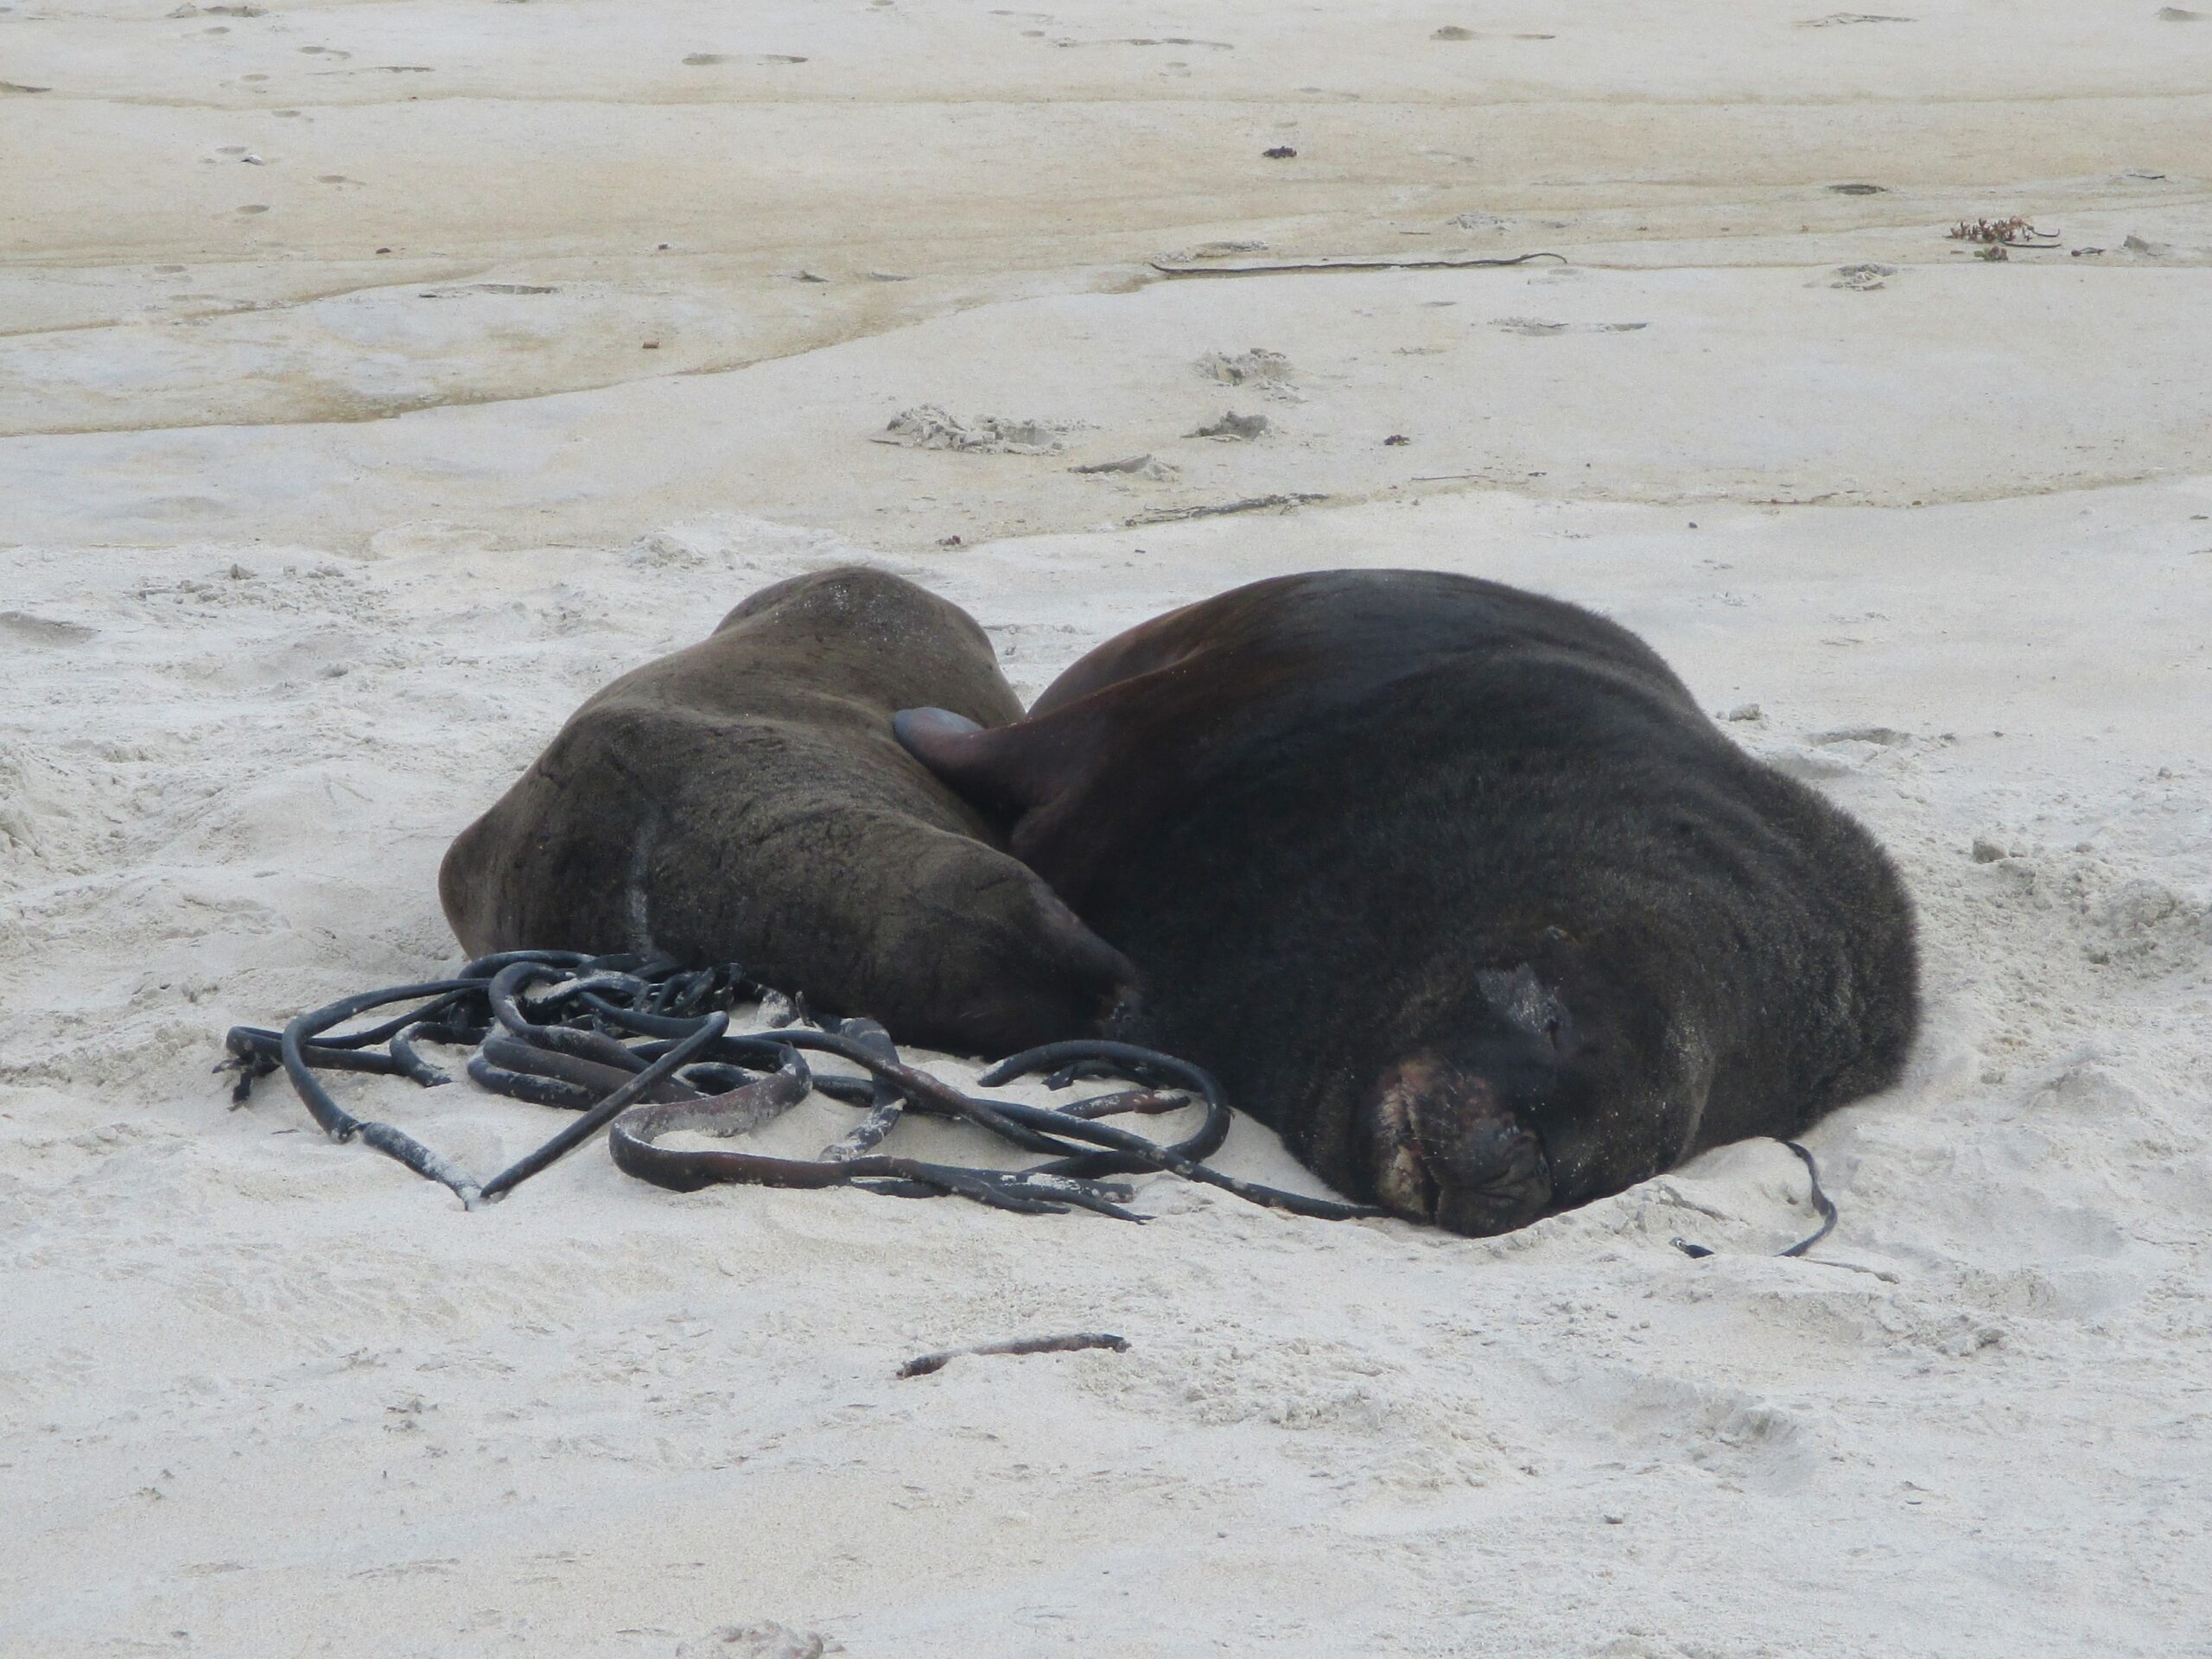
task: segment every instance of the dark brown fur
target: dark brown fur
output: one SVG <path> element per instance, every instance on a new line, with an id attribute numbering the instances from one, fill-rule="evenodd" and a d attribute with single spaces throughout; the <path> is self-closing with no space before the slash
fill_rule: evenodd
<path id="1" fill-rule="evenodd" d="M 994 1053 L 1096 1031 L 1128 992 L 1134 971 L 1004 848 L 998 831 L 903 752 L 891 734 L 892 712 L 916 702 L 940 704 L 983 725 L 1004 724 L 1021 713 L 980 626 L 953 606 L 892 575 L 852 567 L 791 579 L 749 597 L 703 642 L 639 668 L 589 699 L 504 798 L 455 841 L 441 869 L 441 893 L 453 929 L 472 955 L 518 948 L 663 950 L 690 963 L 737 961 L 764 982 L 805 992 L 818 1007 L 871 1014 L 906 1040 Z"/>
<path id="2" fill-rule="evenodd" d="M 1469 1233 L 1498 1232 L 1638 1182 L 1715 1143 L 1756 1134 L 1794 1135 L 1833 1107 L 1895 1079 L 1917 1021 L 1912 908 L 1888 859 L 1853 819 L 1728 742 L 1660 658 L 1630 632 L 1578 607 L 1475 579 L 1418 571 L 1353 571 L 1264 581 L 1159 618 L 1108 643 L 1068 671 L 1023 721 L 986 733 L 921 709 L 899 717 L 907 746 L 1009 830 L 1011 846 L 1143 973 L 1146 1007 L 1133 1035 L 1206 1065 L 1308 1165 L 1346 1192 Z"/>

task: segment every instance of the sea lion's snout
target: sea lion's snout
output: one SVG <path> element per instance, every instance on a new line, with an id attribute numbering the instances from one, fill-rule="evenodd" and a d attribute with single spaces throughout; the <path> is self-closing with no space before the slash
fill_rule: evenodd
<path id="1" fill-rule="evenodd" d="M 1547 1213 L 1554 1194 L 1550 1167 L 1542 1142 L 1503 1100 L 1494 1082 L 1478 1071 L 1425 1054 L 1403 1061 L 1386 1072 L 1368 1109 L 1376 1194 L 1397 1214 L 1472 1236 L 1511 1231 Z"/>
<path id="2" fill-rule="evenodd" d="M 900 937 L 894 947 L 909 960 L 937 965 L 938 1001 L 955 1014 L 949 1026 L 908 1028 L 901 1039 L 945 1042 L 960 1050 L 1002 1056 L 1047 1042 L 1115 1035 L 1134 1023 L 1141 1003 L 1140 975 L 1128 958 L 1098 937 L 1028 868 L 1005 854 L 950 837 L 939 847 L 940 860 L 913 873 L 911 908 L 920 922 Z M 962 941 L 958 951 L 944 950 L 947 938 Z"/>

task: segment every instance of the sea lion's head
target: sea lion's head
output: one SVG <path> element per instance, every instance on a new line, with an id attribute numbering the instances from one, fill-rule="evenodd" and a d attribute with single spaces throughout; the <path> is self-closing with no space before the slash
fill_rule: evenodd
<path id="1" fill-rule="evenodd" d="M 1646 1116 L 1639 1096 L 1655 1086 L 1651 1067 L 1636 1063 L 1656 1027 L 1649 1015 L 1592 969 L 1583 953 L 1554 950 L 1541 967 L 1527 962 L 1476 973 L 1481 1000 L 1432 1042 L 1421 1046 L 1382 1071 L 1360 1113 L 1376 1198 L 1399 1215 L 1475 1236 L 1503 1233 L 1592 1198 L 1606 1128 Z"/>
<path id="2" fill-rule="evenodd" d="M 1128 958 L 1096 936 L 1044 884 L 1034 877 L 994 913 L 971 918 L 974 956 L 985 969 L 969 984 L 960 1005 L 959 1029 L 986 1053 L 1001 1057 L 1046 1043 L 1074 1038 L 1120 1037 L 1135 1022 L 1141 1003 L 1138 973 Z"/>
<path id="3" fill-rule="evenodd" d="M 913 1006 L 884 1014 L 903 1040 L 999 1057 L 1051 1041 L 1117 1035 L 1133 1019 L 1139 1002 L 1139 973 L 1127 957 L 1096 935 L 1034 873 L 1007 855 L 974 840 L 946 834 L 907 835 L 892 849 L 899 858 L 899 900 L 874 944 L 882 955 L 876 977 L 906 988 Z"/>
<path id="4" fill-rule="evenodd" d="M 1503 1074 L 1526 1069 L 1524 1056 L 1508 1054 L 1503 1065 L 1470 1065 L 1428 1050 L 1399 1062 L 1385 1071 L 1365 1112 L 1376 1197 L 1399 1216 L 1478 1236 L 1510 1231 L 1536 1219 L 1551 1209 L 1553 1185 L 1547 1150 L 1526 1120 L 1524 1091 L 1515 1089 Z M 1534 1076 L 1529 1080 L 1541 1091 L 1547 1080 Z"/>

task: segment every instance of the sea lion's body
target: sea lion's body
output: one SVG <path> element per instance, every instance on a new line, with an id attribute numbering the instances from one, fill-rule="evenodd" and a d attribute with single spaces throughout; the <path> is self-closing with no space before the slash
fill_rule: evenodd
<path id="1" fill-rule="evenodd" d="M 1911 906 L 1887 858 L 1853 820 L 1729 743 L 1659 658 L 1630 632 L 1577 607 L 1489 582 L 1428 572 L 1357 570 L 1264 581 L 1156 619 L 1103 645 L 1067 671 L 1022 721 L 982 733 L 923 709 L 899 717 L 907 747 L 1008 830 L 1011 848 L 1141 970 L 1145 1000 L 1135 1036 L 1216 1070 L 1236 1102 L 1277 1128 L 1300 1158 L 1344 1191 L 1466 1232 L 1492 1233 L 1621 1189 L 1725 1140 L 1797 1132 L 1832 1107 L 1894 1080 L 1917 1020 Z"/>
<path id="2" fill-rule="evenodd" d="M 918 701 L 940 705 L 987 727 L 1020 715 L 982 628 L 957 608 L 893 575 L 854 567 L 802 576 L 754 594 L 702 642 L 643 666 L 591 697 L 505 796 L 454 842 L 441 869 L 441 893 L 454 931 L 472 955 L 520 948 L 661 950 L 689 963 L 736 961 L 765 982 L 805 993 L 818 1007 L 869 1014 L 906 1040 L 995 1053 L 1095 1031 L 1128 993 L 1131 969 L 1006 851 L 995 830 L 902 751 L 891 733 L 893 711 Z"/>

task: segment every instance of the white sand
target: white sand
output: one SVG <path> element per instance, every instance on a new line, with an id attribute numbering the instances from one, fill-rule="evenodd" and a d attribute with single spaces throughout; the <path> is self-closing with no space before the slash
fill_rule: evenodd
<path id="1" fill-rule="evenodd" d="M 1626 1659 L 2212 1653 L 2212 22 L 2077 0 L 1913 0 L 1908 22 L 1739 0 L 1165 6 L 415 0 L 203 8 L 0 9 L 0 1652 L 412 1655 L 1555 1655 Z M 1593 604 L 1646 634 L 1749 747 L 1828 790 L 1895 849 L 1923 906 L 1930 1016 L 1909 1080 L 1813 1135 L 1843 1225 L 1808 1262 L 1763 1255 L 1808 1225 L 1796 1160 L 1759 1141 L 1504 1241 L 1293 1219 L 1155 1181 L 1147 1225 L 745 1188 L 677 1198 L 626 1179 L 594 1147 L 481 1214 L 360 1148 L 325 1144 L 279 1080 L 228 1110 L 220 1032 L 454 961 L 431 884 L 437 857 L 588 691 L 780 576 L 858 556 L 913 575 L 979 614 L 1026 696 L 1099 639 L 1161 607 L 1282 569 L 1413 563 L 1495 575 Z M 353 1080 L 341 1092 L 487 1172 L 549 1131 L 548 1115 L 474 1092 Z M 1567 253 L 1572 267 L 1160 281 L 1145 262 L 1214 243 L 1265 243 L 1241 260 Z M 869 442 L 916 405 L 1069 425 L 1057 454 L 957 453 Z M 899 1382 L 906 1357 L 979 1339 L 1095 1327 L 1131 1351 L 976 1359 Z M 1946 226 L 2022 212 L 2064 238 L 1985 264 Z M 1294 512 L 1128 525 L 1146 514 L 1270 494 L 1325 496 Z M 1223 1161 L 1270 1179 L 1299 1176 L 1267 1134 L 1242 1123 Z M 1287 385 L 1225 385 L 1201 358 L 1281 351 Z M 1248 444 L 1185 436 L 1232 409 L 1271 423 Z M 1069 469 L 1146 454 L 1154 475 Z"/>

